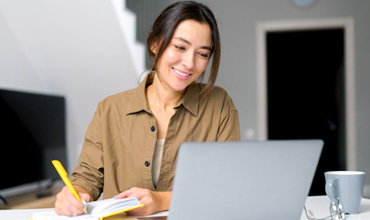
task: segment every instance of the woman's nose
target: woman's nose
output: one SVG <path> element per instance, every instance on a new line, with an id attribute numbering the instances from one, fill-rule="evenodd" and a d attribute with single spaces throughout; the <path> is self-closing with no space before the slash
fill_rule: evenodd
<path id="1" fill-rule="evenodd" d="M 187 51 L 189 52 L 184 53 L 182 59 L 182 63 L 184 67 L 188 70 L 191 70 L 194 66 L 194 53 L 190 52 L 192 51 Z"/>

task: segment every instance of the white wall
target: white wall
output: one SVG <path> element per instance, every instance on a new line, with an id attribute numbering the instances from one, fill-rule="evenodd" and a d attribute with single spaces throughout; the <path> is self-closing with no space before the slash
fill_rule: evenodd
<path id="1" fill-rule="evenodd" d="M 367 195 L 370 196 L 370 101 L 369 97 L 370 93 L 370 64 L 369 60 L 370 54 L 370 1 L 358 0 L 318 0 L 316 4 L 313 8 L 306 10 L 302 10 L 295 7 L 290 0 L 233 0 L 229 1 L 219 0 L 203 0 L 213 11 L 218 21 L 221 34 L 222 44 L 222 55 L 219 76 L 216 83 L 225 87 L 232 97 L 238 109 L 240 117 L 241 131 L 243 139 L 247 138 L 247 130 L 250 129 L 257 131 L 257 120 L 259 112 L 257 112 L 257 66 L 256 23 L 263 21 L 289 20 L 341 18 L 352 17 L 354 21 L 355 52 L 355 104 L 356 141 L 357 145 L 356 160 L 357 169 L 367 172 L 366 183 L 368 186 L 365 190 Z"/>
<path id="2" fill-rule="evenodd" d="M 32 66 L 23 52 L 21 46 L 7 23 L 2 13 L 0 13 L 0 79 L 0 83 L 1 87 L 6 88 L 11 88 L 39 90 L 44 90 L 45 88 L 44 80 L 35 72 Z"/>
<path id="3" fill-rule="evenodd" d="M 138 71 L 144 71 L 135 69 L 128 47 L 111 1 L 91 0 L 65 0 L 61 1 L 39 0 L 0 0 L 0 87 L 5 88 L 64 95 L 67 99 L 67 119 L 69 172 L 76 165 L 86 129 L 93 116 L 97 103 L 106 96 L 121 91 L 136 87 L 138 82 Z"/>

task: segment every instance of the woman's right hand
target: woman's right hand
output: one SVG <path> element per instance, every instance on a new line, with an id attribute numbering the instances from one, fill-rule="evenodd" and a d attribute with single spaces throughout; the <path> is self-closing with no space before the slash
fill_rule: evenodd
<path id="1" fill-rule="evenodd" d="M 75 186 L 74 186 L 81 199 L 84 202 L 80 202 L 72 193 L 68 188 L 66 185 L 57 195 L 56 197 L 55 208 L 55 212 L 60 215 L 70 216 L 74 216 L 83 214 L 87 206 L 87 202 L 90 201 L 90 195 L 81 188 L 83 187 Z"/>

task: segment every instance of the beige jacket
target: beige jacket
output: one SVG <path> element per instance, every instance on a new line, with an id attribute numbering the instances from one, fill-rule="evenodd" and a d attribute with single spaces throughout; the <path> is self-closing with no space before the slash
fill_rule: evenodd
<path id="1" fill-rule="evenodd" d="M 134 186 L 159 191 L 171 191 L 175 172 L 175 168 L 179 146 L 184 142 L 223 141 L 240 141 L 240 134 L 238 112 L 231 99 L 225 90 L 216 86 L 205 100 L 200 102 L 199 93 L 205 84 L 194 83 L 189 86 L 176 107 L 176 111 L 170 120 L 164 145 L 159 179 L 157 188 L 154 187 L 152 179 L 152 162 L 157 136 L 156 121 L 147 104 L 145 88 L 153 82 L 154 73 L 150 73 L 146 78 L 137 88 L 110 96 L 100 102 L 85 135 L 85 141 L 78 161 L 79 165 L 74 170 L 71 176 L 71 184 L 80 185 L 92 195 L 92 199 L 96 200 L 103 191 L 104 198 L 108 198 Z"/>

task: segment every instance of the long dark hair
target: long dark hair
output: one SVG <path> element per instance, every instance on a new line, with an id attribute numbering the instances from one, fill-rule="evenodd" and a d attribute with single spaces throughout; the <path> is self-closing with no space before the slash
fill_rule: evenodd
<path id="1" fill-rule="evenodd" d="M 210 93 L 214 86 L 217 76 L 220 63 L 221 50 L 221 46 L 219 32 L 216 20 L 211 10 L 203 4 L 191 1 L 181 1 L 173 4 L 167 7 L 158 17 L 155 21 L 147 39 L 147 47 L 149 55 L 153 60 L 153 64 L 152 69 L 155 70 L 157 63 L 169 44 L 178 25 L 183 21 L 189 19 L 208 24 L 211 29 L 212 46 L 211 47 L 210 57 L 213 56 L 212 64 L 209 77 L 206 85 L 202 91 L 203 95 L 205 99 Z M 152 45 L 158 45 L 157 55 L 152 50 Z"/>

